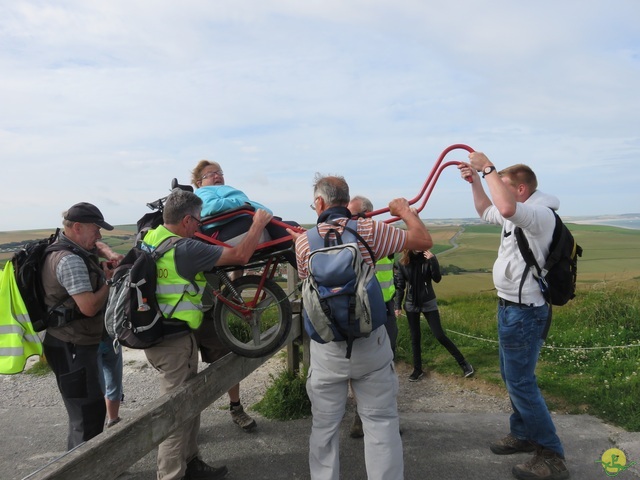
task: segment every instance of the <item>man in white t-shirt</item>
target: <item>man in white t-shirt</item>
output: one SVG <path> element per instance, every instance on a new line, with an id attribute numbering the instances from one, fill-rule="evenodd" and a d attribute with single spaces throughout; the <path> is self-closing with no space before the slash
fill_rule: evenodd
<path id="1" fill-rule="evenodd" d="M 471 184 L 475 208 L 484 221 L 502 226 L 501 239 L 498 255 L 493 267 L 493 279 L 499 297 L 498 316 L 499 356 L 501 373 L 509 394 L 513 409 L 510 421 L 510 434 L 490 445 L 493 453 L 501 455 L 535 451 L 533 458 L 528 462 L 514 466 L 512 472 L 517 479 L 559 480 L 569 478 L 569 472 L 565 464 L 563 447 L 537 383 L 535 371 L 541 347 L 544 342 L 550 321 L 549 308 L 533 275 L 527 275 L 521 286 L 521 280 L 527 268 L 516 241 L 515 227 L 522 228 L 538 263 L 543 264 L 548 254 L 555 225 L 554 211 L 559 207 L 558 198 L 539 192 L 535 174 L 527 165 L 518 164 L 499 171 L 483 153 L 474 152 L 469 155 L 469 163 L 459 165 L 462 178 L 473 180 Z M 478 171 L 486 182 L 491 198 L 485 193 Z"/>

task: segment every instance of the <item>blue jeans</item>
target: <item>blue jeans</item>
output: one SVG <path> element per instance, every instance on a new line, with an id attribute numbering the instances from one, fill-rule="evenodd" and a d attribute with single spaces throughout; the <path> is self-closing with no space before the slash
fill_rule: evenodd
<path id="1" fill-rule="evenodd" d="M 548 305 L 536 307 L 500 305 L 498 311 L 499 358 L 502 377 L 510 397 L 513 410 L 510 420 L 510 431 L 516 438 L 529 440 L 564 457 L 564 451 L 547 407 L 537 384 L 535 370 L 541 348 L 544 341 L 542 337 L 547 320 L 548 312 Z"/>
<path id="2" fill-rule="evenodd" d="M 100 384 L 105 395 L 105 397 L 111 401 L 121 401 L 123 396 L 123 364 L 122 347 L 115 352 L 111 341 L 103 341 L 100 342 L 98 350 L 98 366 L 102 374 L 99 376 Z"/>

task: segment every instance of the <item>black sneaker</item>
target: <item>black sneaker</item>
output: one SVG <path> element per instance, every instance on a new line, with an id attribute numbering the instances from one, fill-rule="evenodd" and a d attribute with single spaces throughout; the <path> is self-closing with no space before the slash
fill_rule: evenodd
<path id="1" fill-rule="evenodd" d="M 410 373 L 409 380 L 411 382 L 415 382 L 422 378 L 424 376 L 424 372 L 423 371 L 415 368 L 411 375 Z"/>
<path id="2" fill-rule="evenodd" d="M 518 453 L 529 453 L 536 450 L 536 445 L 527 440 L 522 440 L 517 438 L 510 433 L 507 436 L 491 444 L 490 449 L 494 454 L 501 455 L 508 455 Z"/>
<path id="3" fill-rule="evenodd" d="M 227 475 L 228 471 L 226 466 L 216 467 L 209 466 L 203 461 L 197 457 L 196 457 L 187 464 L 184 480 L 217 480 L 222 479 Z"/>
<path id="4" fill-rule="evenodd" d="M 460 366 L 462 367 L 464 377 L 466 378 L 470 377 L 474 375 L 475 371 L 473 367 L 469 362 L 465 360 Z"/>

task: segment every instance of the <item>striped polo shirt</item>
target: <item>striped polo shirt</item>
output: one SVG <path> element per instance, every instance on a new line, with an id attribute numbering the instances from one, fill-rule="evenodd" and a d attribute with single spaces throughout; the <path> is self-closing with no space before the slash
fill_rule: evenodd
<path id="1" fill-rule="evenodd" d="M 407 233 L 406 231 L 381 222 L 377 222 L 370 219 L 359 218 L 357 221 L 357 232 L 368 244 L 377 259 L 385 257 L 393 253 L 401 251 L 404 247 L 406 243 Z M 300 279 L 305 279 L 308 275 L 308 259 L 310 251 L 306 232 L 298 238 L 295 245 L 297 261 L 298 272 Z M 373 262 L 366 247 L 359 242 L 358 243 L 359 248 L 365 261 L 373 266 Z M 322 237 L 326 235 L 329 230 L 336 227 L 332 224 L 322 223 L 317 226 Z M 345 217 L 334 220 L 343 227 L 349 219 Z M 337 228 L 342 233 L 343 228 Z"/>

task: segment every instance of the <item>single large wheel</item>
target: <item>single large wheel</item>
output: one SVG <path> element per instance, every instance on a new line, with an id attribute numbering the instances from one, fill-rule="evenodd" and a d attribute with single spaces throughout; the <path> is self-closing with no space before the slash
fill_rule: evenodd
<path id="1" fill-rule="evenodd" d="M 237 305 L 237 308 L 228 306 L 221 299 L 217 299 L 214 310 L 214 327 L 219 338 L 232 352 L 248 357 L 255 358 L 271 354 L 281 347 L 290 332 L 292 320 L 292 308 L 287 296 L 280 286 L 276 284 L 273 280 L 265 279 L 262 288 L 258 288 L 263 278 L 254 274 L 241 277 L 233 282 L 233 290 L 227 287 L 222 291 L 222 295 L 227 299 Z"/>

